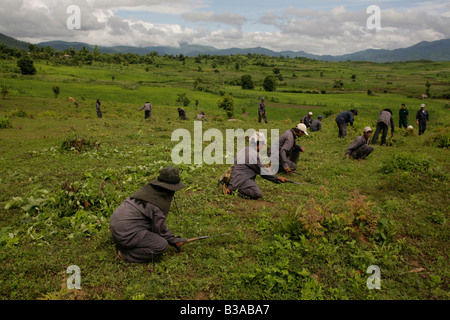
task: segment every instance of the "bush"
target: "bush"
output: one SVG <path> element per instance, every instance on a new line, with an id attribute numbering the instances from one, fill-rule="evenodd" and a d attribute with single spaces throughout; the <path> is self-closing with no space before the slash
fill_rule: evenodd
<path id="1" fill-rule="evenodd" d="M 224 99 L 219 99 L 218 103 L 218 107 L 225 110 L 229 119 L 233 117 L 234 115 L 234 104 L 233 97 L 230 95 L 228 94 L 224 96 Z"/>
<path id="2" fill-rule="evenodd" d="M 0 119 L 0 128 L 3 129 L 8 128 L 12 128 L 11 122 L 9 118 L 10 117 L 3 117 L 1 118 Z"/>
<path id="3" fill-rule="evenodd" d="M 26 75 L 32 75 L 36 74 L 36 68 L 35 68 L 33 60 L 27 55 L 24 55 L 18 60 L 17 65 L 20 69 L 21 70 L 21 74 Z"/>
<path id="4" fill-rule="evenodd" d="M 93 149 L 98 149 L 98 148 L 101 144 L 97 141 L 92 141 L 88 139 L 83 138 L 73 137 L 74 138 L 69 138 L 65 139 L 62 143 L 61 148 L 64 151 L 75 151 L 79 153 L 87 151 Z"/>
<path id="5" fill-rule="evenodd" d="M 241 78 L 241 85 L 242 89 L 248 89 L 250 90 L 254 89 L 254 84 L 251 75 L 243 75 Z"/>
<path id="6" fill-rule="evenodd" d="M 394 172 L 398 170 L 410 172 L 420 172 L 427 171 L 430 167 L 431 161 L 423 156 L 414 154 L 406 153 L 402 154 L 395 154 L 388 159 L 383 162 L 380 171 L 384 173 L 390 173 Z"/>
<path id="7" fill-rule="evenodd" d="M 431 145 L 429 144 L 436 146 L 440 148 L 449 148 L 450 144 L 450 130 L 446 128 L 444 129 L 439 129 L 435 131 L 438 131 L 426 139 L 425 144 L 427 145 Z"/>
<path id="8" fill-rule="evenodd" d="M 272 92 L 276 90 L 276 79 L 272 76 L 268 76 L 264 79 L 263 86 L 264 90 L 267 92 Z"/>

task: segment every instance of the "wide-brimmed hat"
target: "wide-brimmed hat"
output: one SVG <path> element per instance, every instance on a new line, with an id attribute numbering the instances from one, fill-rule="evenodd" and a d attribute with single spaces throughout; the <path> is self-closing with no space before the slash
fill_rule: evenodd
<path id="1" fill-rule="evenodd" d="M 150 182 L 151 186 L 152 185 L 158 186 L 172 191 L 178 191 L 184 188 L 185 184 L 180 181 L 180 178 L 178 169 L 174 167 L 166 167 L 162 169 L 161 170 L 158 178 Z"/>

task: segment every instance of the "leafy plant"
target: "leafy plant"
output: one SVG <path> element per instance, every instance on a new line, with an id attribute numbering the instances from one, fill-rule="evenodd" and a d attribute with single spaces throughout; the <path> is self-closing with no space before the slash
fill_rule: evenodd
<path id="1" fill-rule="evenodd" d="M 218 103 L 218 107 L 225 110 L 229 119 L 231 119 L 234 115 L 234 108 L 235 110 L 233 96 L 226 94 L 223 99 L 219 99 Z"/>

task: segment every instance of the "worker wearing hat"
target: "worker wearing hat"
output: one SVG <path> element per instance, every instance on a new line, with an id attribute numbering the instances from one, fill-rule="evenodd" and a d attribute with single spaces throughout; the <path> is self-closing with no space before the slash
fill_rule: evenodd
<path id="1" fill-rule="evenodd" d="M 280 172 L 284 172 L 289 173 L 297 169 L 297 162 L 298 162 L 300 153 L 305 151 L 305 148 L 301 146 L 296 144 L 296 139 L 308 134 L 306 124 L 300 123 L 295 127 L 290 129 L 284 132 L 274 144 L 271 147 L 269 156 L 278 150 Z"/>
<path id="2" fill-rule="evenodd" d="M 322 122 L 323 118 L 320 114 L 317 119 L 313 120 L 310 127 L 310 131 L 313 132 L 321 130 L 322 126 Z"/>
<path id="3" fill-rule="evenodd" d="M 232 194 L 235 190 L 241 198 L 258 199 L 262 197 L 263 193 L 255 180 L 257 175 L 258 175 L 267 180 L 276 183 L 285 183 L 286 179 L 283 177 L 279 177 L 273 174 L 270 169 L 266 168 L 263 164 L 259 152 L 263 149 L 266 144 L 266 139 L 264 134 L 260 132 L 255 132 L 255 134 L 250 138 L 249 145 L 240 150 L 234 160 L 234 164 L 228 185 L 223 184 L 223 194 Z"/>
<path id="4" fill-rule="evenodd" d="M 129 262 L 143 263 L 153 261 L 154 258 L 159 256 L 167 250 L 168 245 L 175 246 L 176 243 L 187 240 L 175 235 L 166 227 L 166 220 L 174 194 L 186 186 L 180 180 L 178 168 L 170 167 L 162 168 L 158 177 L 129 197 L 114 211 L 110 219 L 110 228 L 113 240 L 116 245 L 116 251 L 119 258 Z"/>
<path id="5" fill-rule="evenodd" d="M 372 131 L 371 127 L 366 126 L 364 129 L 363 135 L 360 136 L 356 138 L 348 148 L 346 152 L 345 157 L 348 158 L 353 157 L 354 159 L 363 160 L 373 152 L 374 148 L 375 147 L 369 146 L 370 138 Z"/>
<path id="6" fill-rule="evenodd" d="M 312 119 L 313 114 L 314 113 L 310 112 L 302 118 L 301 123 L 305 124 L 308 129 L 311 125 L 313 121 L 313 117 Z"/>
<path id="7" fill-rule="evenodd" d="M 421 109 L 417 112 L 416 117 L 417 125 L 419 125 L 419 135 L 421 135 L 425 132 L 427 123 L 429 120 L 429 114 L 427 110 L 425 108 L 425 104 L 421 104 Z"/>

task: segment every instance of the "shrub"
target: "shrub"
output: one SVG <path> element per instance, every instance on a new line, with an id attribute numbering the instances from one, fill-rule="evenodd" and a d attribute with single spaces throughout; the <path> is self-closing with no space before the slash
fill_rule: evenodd
<path id="1" fill-rule="evenodd" d="M 394 154 L 388 159 L 383 162 L 380 171 L 384 173 L 390 173 L 394 172 L 398 170 L 410 172 L 420 172 L 427 171 L 430 167 L 430 160 L 421 155 L 419 155 L 408 153 L 404 153 L 402 154 Z"/>
<path id="2" fill-rule="evenodd" d="M 17 62 L 17 66 L 20 68 L 21 74 L 26 75 L 32 75 L 36 74 L 36 68 L 35 68 L 33 60 L 27 55 L 23 55 Z"/>
<path id="3" fill-rule="evenodd" d="M 11 122 L 9 118 L 10 117 L 3 117 L 1 118 L 0 119 L 0 128 L 3 129 L 8 128 L 12 128 Z"/>
<path id="4" fill-rule="evenodd" d="M 241 85 L 242 89 L 248 89 L 250 90 L 254 89 L 254 84 L 251 75 L 243 75 L 241 78 Z"/>
<path id="5" fill-rule="evenodd" d="M 62 151 L 75 151 L 79 153 L 87 151 L 95 148 L 97 150 L 100 145 L 101 144 L 97 141 L 92 141 L 88 139 L 75 137 L 71 137 L 73 138 L 68 138 L 63 141 L 61 147 Z"/>
<path id="6" fill-rule="evenodd" d="M 225 110 L 229 119 L 233 117 L 234 115 L 234 103 L 232 95 L 226 94 L 223 99 L 219 99 L 218 103 L 218 107 Z"/>
<path id="7" fill-rule="evenodd" d="M 440 129 L 436 130 L 437 132 L 428 137 L 425 142 L 426 145 L 431 145 L 429 144 L 436 146 L 440 148 L 449 148 L 450 144 L 450 130 L 446 128 L 444 129 Z"/>
<path id="8" fill-rule="evenodd" d="M 276 79 L 272 76 L 268 76 L 264 79 L 263 86 L 264 90 L 268 92 L 272 92 L 276 90 Z"/>

